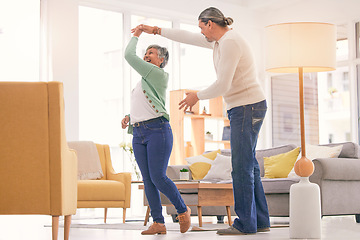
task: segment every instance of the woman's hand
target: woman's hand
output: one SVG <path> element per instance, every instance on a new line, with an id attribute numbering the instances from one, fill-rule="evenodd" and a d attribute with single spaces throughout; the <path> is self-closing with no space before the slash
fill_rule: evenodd
<path id="1" fill-rule="evenodd" d="M 121 122 L 123 130 L 124 129 L 127 127 L 128 127 L 129 119 L 130 121 L 129 116 L 125 116 L 122 120 Z"/>
<path id="2" fill-rule="evenodd" d="M 140 36 L 143 31 L 144 30 L 141 30 L 139 26 L 141 25 L 137 26 L 136 28 L 132 29 L 131 28 L 131 33 L 133 33 L 133 36 L 138 37 Z"/>

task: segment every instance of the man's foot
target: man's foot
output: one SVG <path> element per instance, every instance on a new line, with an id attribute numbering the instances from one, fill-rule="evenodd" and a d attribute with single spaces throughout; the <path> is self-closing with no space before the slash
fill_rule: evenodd
<path id="1" fill-rule="evenodd" d="M 141 232 L 142 235 L 149 235 L 162 234 L 166 234 L 166 228 L 164 224 L 160 223 L 154 222 L 148 229 Z"/>
<path id="2" fill-rule="evenodd" d="M 178 218 L 180 226 L 180 231 L 181 233 L 185 233 L 190 227 L 191 223 L 191 219 L 190 217 L 191 213 L 191 209 L 188 207 L 187 206 L 187 211 L 183 213 L 178 214 L 177 220 Z"/>
<path id="3" fill-rule="evenodd" d="M 222 235 L 244 235 L 255 234 L 253 233 L 244 233 L 236 229 L 235 227 L 231 226 L 229 228 L 225 229 L 221 229 L 217 231 L 217 234 Z"/>
<path id="4" fill-rule="evenodd" d="M 258 227 L 257 232 L 269 232 L 270 231 L 270 227 L 265 227 L 267 228 L 259 228 Z"/>

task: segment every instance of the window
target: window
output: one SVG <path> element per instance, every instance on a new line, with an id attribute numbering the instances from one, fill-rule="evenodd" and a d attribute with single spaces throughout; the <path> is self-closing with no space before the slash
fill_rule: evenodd
<path id="1" fill-rule="evenodd" d="M 348 141 L 351 123 L 350 120 L 350 102 L 349 79 L 348 77 L 349 67 L 345 66 L 343 67 L 339 67 L 334 71 L 326 73 L 318 73 L 318 87 L 319 109 L 319 129 L 320 143 L 324 144 L 332 142 L 341 142 Z M 329 85 L 328 77 L 332 77 L 331 85 Z"/>
<path id="2" fill-rule="evenodd" d="M 356 37 L 355 42 L 356 40 L 356 57 L 359 58 L 360 58 L 360 22 L 357 22 L 355 25 L 356 32 L 355 30 Z"/>
<path id="3" fill-rule="evenodd" d="M 348 60 L 349 58 L 349 46 L 347 34 L 348 34 L 347 25 L 338 25 L 337 28 L 337 34 L 336 53 L 336 59 L 337 61 L 341 61 Z"/>
<path id="4" fill-rule="evenodd" d="M 165 67 L 164 70 L 169 73 L 169 81 L 168 90 L 172 90 L 172 78 L 173 70 L 172 72 L 173 59 L 173 55 L 172 42 L 165 38 L 157 35 L 147 34 L 142 34 L 139 39 L 140 39 L 137 46 L 137 55 L 142 58 L 145 54 L 145 53 L 148 46 L 154 44 L 160 45 L 162 47 L 166 47 L 169 53 L 169 59 L 168 63 Z M 172 28 L 172 22 L 153 18 L 150 18 L 142 16 L 132 15 L 131 18 L 131 27 L 133 28 L 141 24 L 166 28 Z M 131 88 L 135 87 L 137 82 L 141 80 L 140 75 L 136 71 L 132 69 L 131 72 Z M 168 103 L 168 99 L 166 102 Z"/>
<path id="5" fill-rule="evenodd" d="M 349 67 L 348 63 L 349 57 L 348 24 L 337 25 L 337 47 L 336 52 L 337 68 L 335 71 L 323 72 L 317 74 L 318 80 L 319 124 L 319 143 L 322 144 L 343 142 L 351 140 L 351 128 L 350 130 L 351 122 L 350 89 Z"/>
<path id="6" fill-rule="evenodd" d="M 343 91 L 349 91 L 349 72 L 343 72 L 343 76 L 342 83 Z"/>
<path id="7" fill-rule="evenodd" d="M 272 142 L 273 146 L 277 146 L 291 143 L 299 146 L 301 141 L 300 126 L 299 93 L 299 82 L 297 74 L 287 74 L 283 75 L 276 75 L 271 78 L 272 104 Z M 316 74 L 304 74 L 304 101 L 305 135 L 306 142 L 312 144 L 317 144 L 319 140 L 319 118 L 318 111 L 317 88 L 318 88 Z"/>
<path id="8" fill-rule="evenodd" d="M 40 63 L 39 64 L 40 48 L 40 0 L 19 0 L 17 1 L 1 1 L 0 6 L 0 81 L 39 81 Z"/>
<path id="9" fill-rule="evenodd" d="M 212 84 L 216 80 L 216 76 L 213 61 L 213 53 L 212 49 L 203 48 L 195 46 L 184 44 L 180 44 L 180 83 L 181 89 L 200 89 L 208 86 Z M 184 24 L 180 24 L 180 29 L 181 29 L 201 34 L 200 33 L 200 28 L 195 25 Z"/>
<path id="10" fill-rule="evenodd" d="M 357 81 L 357 99 L 358 99 L 360 99 L 360 65 L 357 65 L 356 69 Z M 359 100 L 358 100 L 357 107 L 358 114 L 357 118 L 358 124 L 358 139 L 360 139 L 360 105 Z"/>
<path id="11" fill-rule="evenodd" d="M 121 129 L 121 121 L 124 116 L 124 104 L 123 59 L 123 18 L 121 13 L 80 6 L 79 9 L 79 85 L 80 125 L 79 133 L 80 139 L 93 141 L 102 143 L 115 144 L 122 142 L 122 136 L 127 133 Z"/>

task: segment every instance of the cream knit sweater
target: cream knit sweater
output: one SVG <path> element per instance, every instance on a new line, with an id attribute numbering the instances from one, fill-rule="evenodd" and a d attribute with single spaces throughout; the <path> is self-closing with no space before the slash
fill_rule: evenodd
<path id="1" fill-rule="evenodd" d="M 235 107 L 259 102 L 265 99 L 265 96 L 259 83 L 256 78 L 256 74 L 253 57 L 249 47 L 242 37 L 238 33 L 233 30 L 230 30 L 223 35 L 217 42 L 208 42 L 202 34 L 198 33 L 193 33 L 183 30 L 162 28 L 161 31 L 162 36 L 172 40 L 184 43 L 213 49 L 213 60 L 217 76 L 217 80 L 207 88 L 198 92 L 197 96 L 201 100 L 214 98 L 219 96 L 223 96 L 228 110 Z M 199 71 L 203 71 L 201 68 Z"/>

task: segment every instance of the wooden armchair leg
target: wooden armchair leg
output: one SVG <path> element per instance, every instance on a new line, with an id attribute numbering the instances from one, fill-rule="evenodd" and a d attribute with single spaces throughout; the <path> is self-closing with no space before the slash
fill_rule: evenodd
<path id="1" fill-rule="evenodd" d="M 71 221 L 72 216 L 70 215 L 66 215 L 68 216 L 65 216 L 64 233 L 64 240 L 69 240 L 69 235 L 70 231 Z"/>
<path id="2" fill-rule="evenodd" d="M 107 219 L 107 208 L 104 208 L 104 223 L 106 223 Z"/>
<path id="3" fill-rule="evenodd" d="M 125 223 L 126 213 L 126 208 L 123 208 L 123 223 Z"/>
<path id="4" fill-rule="evenodd" d="M 52 216 L 52 240 L 57 240 L 58 238 L 59 221 L 59 216 Z"/>
<path id="5" fill-rule="evenodd" d="M 230 227 L 232 224 L 231 213 L 230 206 L 226 206 L 227 215 L 228 219 L 228 223 Z"/>
<path id="6" fill-rule="evenodd" d="M 149 219 L 150 211 L 150 206 L 148 206 L 147 209 L 145 218 L 144 222 L 144 226 L 146 226 Z"/>

